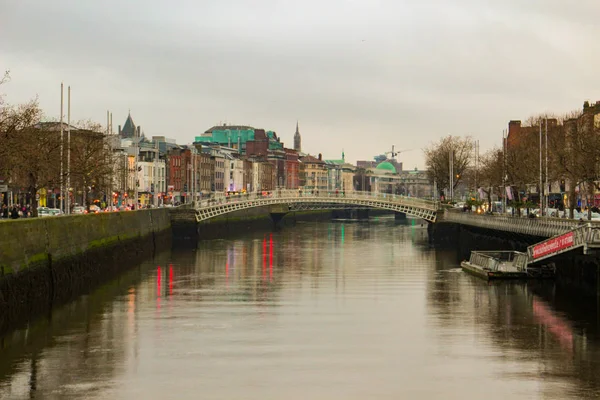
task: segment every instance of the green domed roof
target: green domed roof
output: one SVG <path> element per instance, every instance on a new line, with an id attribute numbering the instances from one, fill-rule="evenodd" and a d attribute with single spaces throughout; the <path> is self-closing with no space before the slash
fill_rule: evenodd
<path id="1" fill-rule="evenodd" d="M 393 164 L 387 161 L 384 161 L 377 165 L 376 169 L 378 170 L 382 170 L 389 171 L 392 173 L 396 173 L 397 172 Z"/>

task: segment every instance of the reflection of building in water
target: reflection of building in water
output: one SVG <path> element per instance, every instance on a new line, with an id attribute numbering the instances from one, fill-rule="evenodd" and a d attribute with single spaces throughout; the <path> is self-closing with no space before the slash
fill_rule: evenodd
<path id="1" fill-rule="evenodd" d="M 537 364 L 547 376 L 560 376 L 573 380 L 574 385 L 588 385 L 596 391 L 600 383 L 600 367 L 592 355 L 598 352 L 598 344 L 575 330 L 572 323 L 548 303 L 532 293 L 529 284 L 512 282 L 492 282 L 487 284 L 463 273 L 442 272 L 444 279 L 430 279 L 428 286 L 428 306 L 432 308 L 432 326 L 442 325 L 456 328 L 457 334 L 461 333 L 465 325 L 475 323 L 485 329 L 477 339 L 477 345 L 485 346 L 492 345 L 508 357 L 518 357 L 519 361 L 530 360 L 534 369 Z M 552 393 L 550 397 L 561 398 L 561 393 Z M 449 315 L 460 316 L 456 318 L 442 318 Z M 563 393 L 563 398 L 571 397 Z"/>
<path id="2" fill-rule="evenodd" d="M 154 268 L 154 264 L 147 263 L 119 275 L 118 279 L 103 285 L 90 293 L 64 306 L 55 308 L 50 319 L 38 319 L 34 328 L 15 332 L 5 339 L 7 347 L 0 350 L 0 399 L 30 398 L 44 398 L 52 396 L 60 397 L 65 388 L 69 388 L 69 395 L 74 398 L 83 398 L 103 390 L 101 386 L 94 392 L 99 377 L 110 381 L 112 375 L 120 374 L 123 366 L 137 363 L 138 342 L 136 313 L 144 299 L 131 295 L 154 282 L 142 281 L 148 270 Z M 162 263 L 164 255 L 158 255 L 157 259 Z M 85 396 L 77 392 L 82 390 Z M 17 376 L 14 371 L 20 371 Z"/>

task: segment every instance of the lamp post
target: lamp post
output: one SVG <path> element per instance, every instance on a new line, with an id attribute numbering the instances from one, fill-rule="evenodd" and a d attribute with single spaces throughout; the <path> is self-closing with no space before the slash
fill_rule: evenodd
<path id="1" fill-rule="evenodd" d="M 453 150 L 450 150 L 449 153 L 449 192 L 450 202 L 452 202 L 454 197 L 454 178 L 453 163 L 453 159 L 454 153 L 453 155 Z"/>
<path id="2" fill-rule="evenodd" d="M 545 202 L 545 210 L 546 212 L 548 208 L 549 198 L 549 193 L 550 191 L 548 178 L 548 121 L 546 117 L 545 124 L 545 178 L 545 189 L 546 193 Z"/>
<path id="3" fill-rule="evenodd" d="M 66 197 L 66 209 L 65 211 L 67 215 L 70 214 L 70 190 L 71 186 L 70 175 L 70 159 L 71 141 L 70 118 L 71 93 L 70 86 L 68 86 L 68 106 L 67 129 L 67 174 Z"/>
<path id="4" fill-rule="evenodd" d="M 63 152 L 64 154 L 63 145 L 64 147 L 63 140 L 63 119 L 64 97 L 64 85 L 61 81 L 61 92 L 60 115 L 60 184 L 59 195 L 60 199 L 59 204 L 59 208 L 62 212 L 64 210 L 63 203 L 64 205 L 63 194 Z"/>
<path id="5" fill-rule="evenodd" d="M 134 129 L 134 199 L 133 206 L 136 211 L 138 208 L 138 187 L 139 183 L 138 164 L 139 139 L 140 135 L 140 128 L 138 125 L 137 129 Z"/>
<path id="6" fill-rule="evenodd" d="M 502 153 L 503 161 L 502 182 L 504 194 L 503 192 L 503 213 L 506 213 L 507 203 L 507 195 L 508 197 L 507 187 L 506 182 L 507 184 L 506 163 L 507 140 L 506 134 L 504 129 L 503 132 L 503 151 Z"/>

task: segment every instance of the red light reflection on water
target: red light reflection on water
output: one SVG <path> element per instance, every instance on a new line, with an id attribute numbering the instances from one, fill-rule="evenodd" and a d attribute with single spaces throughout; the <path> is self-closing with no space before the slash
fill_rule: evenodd
<path id="1" fill-rule="evenodd" d="M 546 325 L 548 329 L 558 340 L 562 348 L 566 350 L 570 353 L 573 351 L 573 330 L 569 322 L 555 313 L 546 303 L 534 297 L 533 300 L 533 314 L 535 319 L 540 323 Z"/>
<path id="2" fill-rule="evenodd" d="M 171 263 L 169 266 L 169 295 L 172 296 L 173 290 L 173 267 Z"/>
<path id="3" fill-rule="evenodd" d="M 270 281 L 272 281 L 273 275 L 273 239 L 272 234 L 270 234 L 269 245 L 269 273 Z"/>
<path id="4" fill-rule="evenodd" d="M 160 297 L 161 293 L 161 268 L 159 265 L 157 268 L 157 296 Z"/>
<path id="5" fill-rule="evenodd" d="M 161 267 L 159 266 L 157 266 L 157 309 L 160 309 L 161 285 Z"/>
<path id="6" fill-rule="evenodd" d="M 226 277 L 225 284 L 227 289 L 229 286 L 229 262 L 227 259 L 225 269 L 226 274 L 225 279 Z"/>
<path id="7" fill-rule="evenodd" d="M 263 281 L 266 277 L 266 254 L 267 244 L 266 235 L 263 240 L 263 263 L 262 265 Z"/>

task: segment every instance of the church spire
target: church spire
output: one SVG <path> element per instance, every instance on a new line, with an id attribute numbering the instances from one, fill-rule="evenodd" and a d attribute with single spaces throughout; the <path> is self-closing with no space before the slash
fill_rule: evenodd
<path id="1" fill-rule="evenodd" d="M 128 114 L 127 112 L 127 118 L 125 121 L 125 125 L 124 123 L 123 128 L 122 130 L 120 124 L 119 126 L 119 134 L 123 140 L 124 139 L 132 138 L 136 135 L 135 134 L 137 128 L 131 117 L 131 111 L 130 109 Z"/>
<path id="2" fill-rule="evenodd" d="M 294 150 L 298 151 L 296 152 L 301 152 L 301 137 L 299 131 L 299 125 L 297 120 L 296 131 L 294 135 Z"/>

